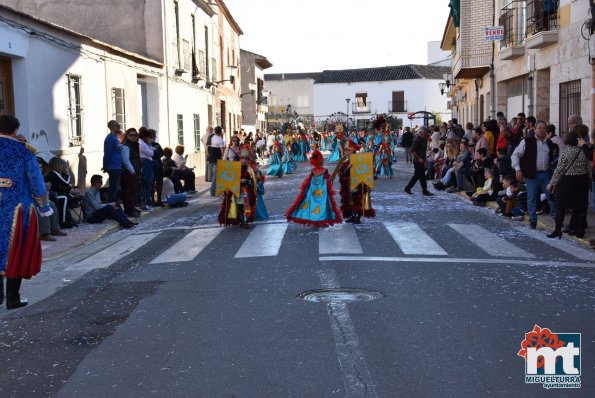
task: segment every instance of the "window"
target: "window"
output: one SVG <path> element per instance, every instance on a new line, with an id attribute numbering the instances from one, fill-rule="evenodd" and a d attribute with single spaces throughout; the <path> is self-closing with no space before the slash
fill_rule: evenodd
<path id="1" fill-rule="evenodd" d="M 81 77 L 76 75 L 67 74 L 68 93 L 69 143 L 70 146 L 79 146 L 83 144 L 82 121 L 81 93 L 80 89 L 81 85 Z"/>
<path id="2" fill-rule="evenodd" d="M 581 98 L 581 80 L 575 80 L 570 82 L 560 83 L 560 93 L 559 97 L 560 99 L 560 136 L 562 136 L 569 132 L 567 121 L 569 116 L 575 114 L 580 114 Z"/>
<path id="3" fill-rule="evenodd" d="M 183 121 L 183 115 L 179 114 L 177 116 L 177 131 L 178 141 L 178 145 L 184 145 L 184 140 Z"/>
<path id="4" fill-rule="evenodd" d="M 527 34 L 532 35 L 541 31 L 553 30 L 557 29 L 557 18 L 558 0 L 528 0 L 527 3 L 526 13 L 527 29 Z"/>
<path id="5" fill-rule="evenodd" d="M 393 91 L 392 94 L 392 101 L 390 109 L 390 112 L 406 112 L 406 106 L 404 98 L 404 91 Z"/>
<path id="6" fill-rule="evenodd" d="M 526 26 L 527 20 L 526 15 L 526 4 L 525 0 L 509 0 L 504 7 L 500 10 L 499 24 L 504 27 L 504 40 L 500 41 L 500 48 L 505 48 L 522 43 L 526 34 Z"/>
<path id="7" fill-rule="evenodd" d="M 192 61 L 192 76 L 197 76 L 199 73 L 199 69 L 197 59 L 196 38 L 196 25 L 195 16 L 191 15 L 192 37 L 192 55 L 191 53 Z"/>
<path id="8" fill-rule="evenodd" d="M 354 106 L 353 113 L 364 113 L 369 112 L 368 107 L 369 105 L 367 99 L 367 93 L 356 93 L 355 97 L 356 100 Z"/>
<path id="9" fill-rule="evenodd" d="M 177 65 L 178 69 L 181 69 L 181 54 L 180 31 L 179 7 L 179 6 L 177 1 L 175 2 L 174 3 L 175 23 L 176 29 L 176 47 Z"/>
<path id="10" fill-rule="evenodd" d="M 122 131 L 126 131 L 126 123 L 125 100 L 125 90 L 121 88 L 112 88 L 112 119 L 118 121 L 121 126 Z"/>
<path id="11" fill-rule="evenodd" d="M 200 115 L 198 114 L 194 114 L 193 117 L 193 131 L 194 135 L 195 149 L 196 151 L 200 150 L 200 142 L 201 144 L 200 137 Z"/>
<path id="12" fill-rule="evenodd" d="M 210 77 L 211 73 L 210 73 L 208 65 L 209 53 L 209 34 L 208 27 L 206 26 L 204 27 L 205 37 L 205 63 L 206 81 L 210 81 Z"/>

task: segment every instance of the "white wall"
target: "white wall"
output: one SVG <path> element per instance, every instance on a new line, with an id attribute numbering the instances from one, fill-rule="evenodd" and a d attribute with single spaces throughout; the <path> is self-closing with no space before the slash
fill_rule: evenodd
<path id="1" fill-rule="evenodd" d="M 292 79 L 290 80 L 269 80 L 265 81 L 265 88 L 271 92 L 271 97 L 269 101 L 269 106 L 285 107 L 289 104 L 299 115 L 310 115 L 315 113 L 314 104 L 314 79 Z"/>

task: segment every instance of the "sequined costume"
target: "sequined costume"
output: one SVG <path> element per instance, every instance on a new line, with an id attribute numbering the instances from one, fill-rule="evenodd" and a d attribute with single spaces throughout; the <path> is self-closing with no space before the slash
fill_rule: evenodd
<path id="1" fill-rule="evenodd" d="M 37 218 L 35 207 L 44 212 L 51 211 L 46 196 L 46 187 L 39 166 L 35 157 L 25 144 L 9 136 L 0 134 L 0 272 L 11 278 L 29 278 L 37 274 L 41 268 L 41 247 L 39 238 Z"/>
<path id="2" fill-rule="evenodd" d="M 323 155 L 316 149 L 312 154 L 310 162 L 313 166 L 313 168 L 302 184 L 300 191 L 297 197 L 285 214 L 288 221 L 292 221 L 304 225 L 318 227 L 323 227 L 332 225 L 343 222 L 341 216 L 334 199 L 334 192 L 328 171 L 323 165 Z"/>
<path id="3" fill-rule="evenodd" d="M 350 175 L 351 164 L 347 155 L 355 152 L 361 148 L 350 141 L 346 147 L 346 157 L 339 170 L 340 191 L 341 203 L 340 209 L 343 217 L 347 222 L 360 223 L 360 217 L 375 217 L 376 213 L 372 207 L 371 198 L 371 189 L 363 184 L 358 185 L 352 192 L 351 187 L 351 173 Z"/>

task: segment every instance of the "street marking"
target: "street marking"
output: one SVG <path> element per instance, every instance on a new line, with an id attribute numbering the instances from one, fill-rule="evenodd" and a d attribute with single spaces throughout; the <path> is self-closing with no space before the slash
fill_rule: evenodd
<path id="1" fill-rule="evenodd" d="M 353 225 L 349 224 L 340 224 L 334 226 L 319 230 L 319 254 L 363 254 L 363 250 L 360 244 L 357 234 Z"/>
<path id="2" fill-rule="evenodd" d="M 512 257 L 508 258 L 495 259 L 491 258 L 453 258 L 421 257 L 385 257 L 363 256 L 321 256 L 318 261 L 354 261 L 371 262 L 420 263 L 436 263 L 445 264 L 449 263 L 458 264 L 488 264 L 515 265 L 542 266 L 565 267 L 595 268 L 595 263 L 545 261 L 516 259 Z"/>
<path id="3" fill-rule="evenodd" d="M 448 255 L 448 253 L 415 223 L 401 222 L 383 222 L 386 228 L 403 253 L 409 255 Z"/>
<path id="4" fill-rule="evenodd" d="M 369 397 L 373 398 L 377 397 L 376 391 L 363 354 L 360 348 L 357 336 L 346 303 L 331 302 L 327 304 L 327 313 L 330 321 L 339 363 L 342 373 L 344 385 L 346 390 L 345 397 Z M 335 272 L 332 270 L 319 271 L 317 272 L 323 288 L 339 288 Z"/>
<path id="5" fill-rule="evenodd" d="M 131 235 L 116 243 L 96 253 L 76 264 L 73 266 L 78 270 L 104 268 L 108 267 L 122 258 L 132 253 L 136 250 L 144 245 L 158 235 L 158 233 L 151 233 L 153 234 Z"/>
<path id="6" fill-rule="evenodd" d="M 168 230 L 189 230 L 208 229 L 221 227 L 221 224 L 204 224 L 206 225 L 194 226 L 168 226 L 163 228 L 150 230 L 140 230 L 134 233 L 138 235 L 158 232 L 162 232 Z M 249 224 L 254 225 L 279 224 L 287 224 L 287 220 L 283 219 L 284 220 L 278 220 L 256 221 Z"/>
<path id="7" fill-rule="evenodd" d="M 595 251 L 584 248 L 574 244 L 569 244 L 568 240 L 562 240 L 547 238 L 542 231 L 528 229 L 525 227 L 516 227 L 515 229 L 532 238 L 543 242 L 550 246 L 567 253 L 575 257 L 583 260 L 595 262 Z"/>
<path id="8" fill-rule="evenodd" d="M 242 245 L 236 254 L 234 258 L 260 257 L 277 256 L 287 229 L 288 225 L 286 222 L 281 224 L 276 223 L 256 225 Z"/>
<path id="9" fill-rule="evenodd" d="M 518 258 L 533 258 L 533 255 L 521 249 L 495 234 L 477 225 L 469 224 L 447 224 L 453 229 L 465 238 L 476 245 L 491 256 L 499 257 Z"/>
<path id="10" fill-rule="evenodd" d="M 225 228 L 221 227 L 215 227 L 217 228 L 193 230 L 172 246 L 160 254 L 160 255 L 150 262 L 150 264 L 163 263 L 183 262 L 192 260 L 201 253 L 203 249 L 211 243 L 220 233 Z"/>

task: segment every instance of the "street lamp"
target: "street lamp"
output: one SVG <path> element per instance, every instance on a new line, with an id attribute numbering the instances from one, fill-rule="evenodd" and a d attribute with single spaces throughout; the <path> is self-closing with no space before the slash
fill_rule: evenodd
<path id="1" fill-rule="evenodd" d="M 351 100 L 350 98 L 346 98 L 345 100 L 347 105 L 347 109 L 346 116 L 348 120 L 349 117 L 349 104 Z"/>
<path id="2" fill-rule="evenodd" d="M 228 65 L 227 68 L 229 71 L 229 79 L 222 80 L 214 82 L 207 82 L 205 85 L 206 88 L 209 89 L 214 85 L 215 85 L 228 81 L 232 84 L 234 84 L 237 72 L 238 67 L 234 65 Z"/>
<path id="3" fill-rule="evenodd" d="M 442 96 L 446 90 L 447 86 L 446 83 L 439 83 L 439 86 L 440 90 Z"/>

